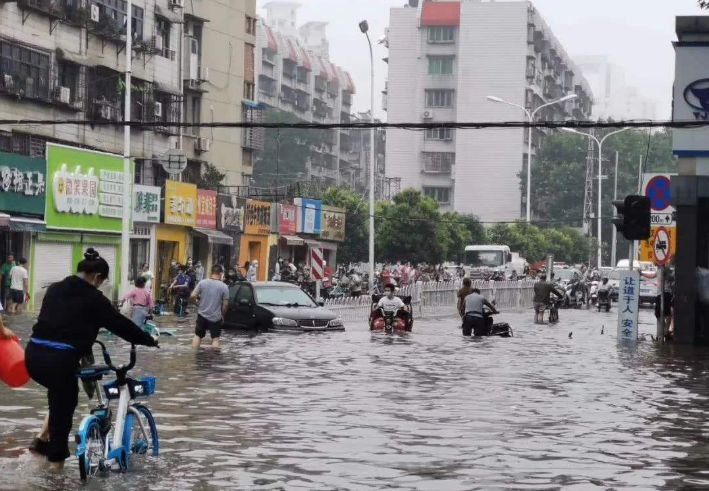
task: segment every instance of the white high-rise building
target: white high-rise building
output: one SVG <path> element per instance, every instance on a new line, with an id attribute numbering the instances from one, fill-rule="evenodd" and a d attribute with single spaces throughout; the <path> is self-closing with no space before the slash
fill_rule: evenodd
<path id="1" fill-rule="evenodd" d="M 622 68 L 610 62 L 609 58 L 604 55 L 575 57 L 576 63 L 580 66 L 592 89 L 595 97 L 593 113 L 593 119 L 612 119 L 618 121 L 636 119 L 655 119 L 657 111 L 656 103 L 651 99 L 643 96 L 637 87 L 626 84 L 625 74 Z"/>
<path id="2" fill-rule="evenodd" d="M 413 7 L 392 8 L 388 33 L 389 77 L 384 96 L 389 123 L 522 121 L 527 119 L 522 109 L 488 101 L 487 96 L 495 96 L 514 104 L 532 109 L 570 94 L 576 94 L 579 98 L 539 111 L 538 120 L 587 119 L 591 114 L 593 98 L 590 88 L 578 69 L 530 2 L 424 1 Z M 401 178 L 401 188 L 415 188 L 438 200 L 443 209 L 478 215 L 485 221 L 507 221 L 519 219 L 525 205 L 518 175 L 526 164 L 527 130 L 518 129 L 429 130 L 421 132 L 396 129 L 387 131 L 386 178 Z M 535 130 L 533 136 L 533 153 L 546 131 Z"/>

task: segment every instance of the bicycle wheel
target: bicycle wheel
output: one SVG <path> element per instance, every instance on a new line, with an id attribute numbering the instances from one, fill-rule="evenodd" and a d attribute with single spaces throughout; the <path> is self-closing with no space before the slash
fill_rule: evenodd
<path id="1" fill-rule="evenodd" d="M 126 416 L 123 443 L 126 450 L 130 452 L 129 460 L 132 465 L 136 462 L 135 457 L 150 455 L 157 456 L 159 453 L 159 442 L 157 430 L 153 415 L 147 407 L 135 403 L 132 407 L 137 410 L 140 415 L 138 418 L 133 412 L 129 412 Z M 141 421 L 147 435 L 142 433 L 140 422 Z"/>
<path id="2" fill-rule="evenodd" d="M 98 421 L 92 421 L 87 429 L 85 442 L 86 448 L 85 452 L 79 456 L 79 467 L 81 480 L 85 481 L 90 477 L 95 476 L 101 469 L 102 463 L 105 453 L 105 442 L 101 433 L 101 429 Z"/>

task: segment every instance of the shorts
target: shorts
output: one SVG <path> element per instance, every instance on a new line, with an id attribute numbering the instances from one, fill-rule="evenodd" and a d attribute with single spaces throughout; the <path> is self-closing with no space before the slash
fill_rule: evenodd
<path id="1" fill-rule="evenodd" d="M 545 312 L 546 308 L 546 304 L 544 303 L 535 303 L 534 306 L 535 312 L 540 313 L 541 313 Z"/>
<path id="2" fill-rule="evenodd" d="M 10 292 L 10 297 L 13 303 L 18 304 L 24 304 L 25 300 L 25 292 L 22 290 L 17 290 L 11 289 Z"/>
<path id="3" fill-rule="evenodd" d="M 214 322 L 208 320 L 200 315 L 198 315 L 196 323 L 195 335 L 200 338 L 204 338 L 206 334 L 207 330 L 209 330 L 212 339 L 216 339 L 220 337 L 223 323 L 223 320 L 221 320 Z"/>

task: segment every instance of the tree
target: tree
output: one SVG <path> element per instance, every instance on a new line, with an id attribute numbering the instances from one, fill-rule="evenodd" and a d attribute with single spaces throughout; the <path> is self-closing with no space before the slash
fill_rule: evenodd
<path id="1" fill-rule="evenodd" d="M 417 263 L 423 262 L 430 263 L 442 263 L 446 254 L 446 245 L 442 243 L 440 239 L 447 236 L 446 226 L 442 223 L 437 202 L 433 199 L 422 196 L 419 191 L 412 189 L 406 189 L 397 195 L 392 202 L 378 202 L 376 210 L 377 222 L 375 226 L 376 234 L 377 259 L 391 262 L 405 260 Z"/>
<path id="2" fill-rule="evenodd" d="M 348 189 L 333 187 L 326 190 L 320 197 L 325 205 L 335 206 L 344 208 L 346 213 L 345 226 L 345 240 L 338 249 L 338 259 L 340 263 L 347 264 L 353 262 L 366 262 L 368 258 L 368 236 L 369 232 L 368 219 L 369 215 L 368 204 L 363 196 Z"/>
<path id="3" fill-rule="evenodd" d="M 218 190 L 218 187 L 223 184 L 224 179 L 226 178 L 226 174 L 219 171 L 215 165 L 205 162 L 203 165 L 202 171 L 197 186 L 199 189 L 212 190 Z"/>
<path id="4" fill-rule="evenodd" d="M 548 135 L 539 154 L 533 161 L 532 180 L 532 208 L 541 220 L 546 220 L 551 224 L 578 227 L 582 226 L 585 182 L 587 165 L 588 138 L 582 136 L 560 132 Z M 602 208 L 604 248 L 607 259 L 610 255 L 610 245 L 612 234 L 612 214 L 613 186 L 615 175 L 615 152 L 619 154 L 618 181 L 618 197 L 638 193 L 638 168 L 641 155 L 646 165 L 645 172 L 676 172 L 676 162 L 672 155 L 672 132 L 667 130 L 652 132 L 632 130 L 610 137 L 604 144 L 604 174 L 609 177 L 603 184 Z M 593 211 L 597 214 L 597 180 L 593 180 Z M 520 173 L 520 187 L 526 193 L 526 169 Z M 607 129 L 595 134 L 599 138 L 614 129 Z M 594 162 L 594 177 L 598 175 L 597 162 Z M 591 225 L 596 228 L 595 220 Z"/>
<path id="5" fill-rule="evenodd" d="M 709 9 L 709 0 L 698 0 L 698 5 L 699 3 L 700 8 L 705 9 Z"/>
<path id="6" fill-rule="evenodd" d="M 499 245 L 508 245 L 513 252 L 518 252 L 522 258 L 526 259 L 529 263 L 533 263 L 544 260 L 548 254 L 554 254 L 555 260 L 573 264 L 585 261 L 588 256 L 590 245 L 588 238 L 582 236 L 578 230 L 569 227 L 553 228 L 543 228 L 523 222 L 519 222 L 512 224 L 496 224 L 489 229 L 490 242 Z"/>
<path id="7" fill-rule="evenodd" d="M 440 241 L 445 250 L 444 259 L 448 261 L 461 262 L 464 254 L 465 247 L 472 244 L 472 235 L 461 215 L 455 212 L 449 212 L 441 215 L 441 234 Z"/>
<path id="8" fill-rule="evenodd" d="M 254 178 L 257 186 L 266 188 L 280 186 L 302 180 L 307 176 L 308 162 L 316 154 L 313 149 L 323 144 L 325 139 L 323 130 L 278 128 L 280 129 L 269 129 L 265 131 L 264 150 L 258 152 L 255 159 L 254 172 Z M 289 124 L 304 123 L 300 119 L 289 113 L 275 109 L 269 109 L 264 114 L 263 123 L 280 123 Z"/>

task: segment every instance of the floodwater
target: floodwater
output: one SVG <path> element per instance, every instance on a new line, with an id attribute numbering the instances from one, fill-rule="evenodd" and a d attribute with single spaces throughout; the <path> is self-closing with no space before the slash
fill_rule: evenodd
<path id="1" fill-rule="evenodd" d="M 419 321 L 412 335 L 371 334 L 364 325 L 349 325 L 346 333 L 297 335 L 225 333 L 220 351 L 190 349 L 192 320 L 180 324 L 168 316 L 160 325 L 177 329 L 177 340 L 162 340 L 162 350 L 139 349 L 137 374 L 153 374 L 158 376 L 158 393 L 149 400 L 158 422 L 162 454 L 133 472 L 99 477 L 83 488 L 115 490 L 317 489 L 518 490 L 563 490 L 685 489 L 709 487 L 709 417 L 707 413 L 709 351 L 658 345 L 648 340 L 631 349 L 616 345 L 614 314 L 563 310 L 557 327 L 532 326 L 530 312 L 509 313 L 497 318 L 514 326 L 514 339 L 463 340 L 455 319 Z M 44 391 L 32 382 L 18 391 L 0 385 L 0 489 L 57 490 L 78 488 L 78 465 L 72 456 L 62 474 L 49 474 L 41 460 L 24 450 L 40 424 L 46 402 Z M 29 338 L 30 319 L 10 318 L 10 324 L 25 340 Z M 127 345 L 118 339 L 108 341 L 115 363 L 125 358 Z M 644 311 L 641 333 L 655 332 L 651 311 Z M 74 428 L 90 406 L 82 391 Z"/>

